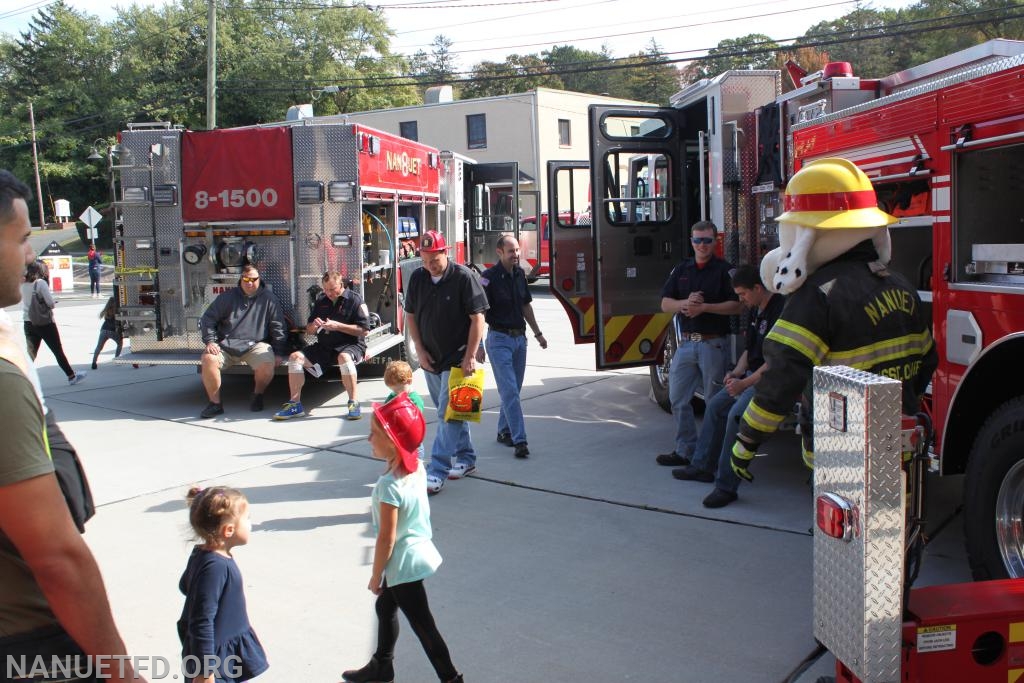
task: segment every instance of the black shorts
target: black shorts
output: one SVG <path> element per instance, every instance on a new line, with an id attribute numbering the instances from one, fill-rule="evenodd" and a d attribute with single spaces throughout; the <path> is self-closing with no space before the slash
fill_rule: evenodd
<path id="1" fill-rule="evenodd" d="M 358 345 L 346 345 L 336 350 L 331 347 L 317 343 L 302 348 L 303 355 L 312 363 L 319 364 L 323 370 L 338 364 L 338 358 L 340 353 L 347 353 L 356 365 L 363 359 L 364 353 L 364 349 Z"/>

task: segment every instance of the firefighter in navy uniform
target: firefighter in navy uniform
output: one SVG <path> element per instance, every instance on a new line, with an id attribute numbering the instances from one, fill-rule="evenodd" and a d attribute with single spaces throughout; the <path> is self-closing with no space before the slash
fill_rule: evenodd
<path id="1" fill-rule="evenodd" d="M 907 280 L 881 263 L 872 239 L 864 239 L 809 274 L 804 284 L 790 294 L 779 319 L 764 341 L 764 353 L 768 367 L 743 417 L 732 455 L 732 468 L 740 478 L 751 482 L 750 464 L 759 445 L 773 434 L 804 391 L 809 390 L 813 365 L 844 365 L 896 379 L 903 382 L 903 411 L 914 415 L 937 363 L 937 354 L 919 296 Z M 793 176 L 786 189 L 785 212 L 776 220 L 813 229 L 816 240 L 840 239 L 843 228 L 876 228 L 882 232 L 897 219 L 876 208 L 874 189 L 866 175 L 846 159 L 831 158 L 810 163 Z M 734 501 L 737 494 L 716 489 L 703 501 L 706 507 L 721 507 Z M 805 427 L 802 447 L 805 464 L 813 468 L 813 431 Z"/>

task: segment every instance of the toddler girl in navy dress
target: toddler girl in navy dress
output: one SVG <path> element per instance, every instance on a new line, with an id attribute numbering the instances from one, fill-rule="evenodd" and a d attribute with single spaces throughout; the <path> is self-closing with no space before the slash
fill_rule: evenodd
<path id="1" fill-rule="evenodd" d="M 196 536 L 203 543 L 194 547 L 178 586 L 187 599 L 177 625 L 182 647 L 182 666 L 185 679 L 198 683 L 234 683 L 249 680 L 264 672 L 268 667 L 265 653 L 248 620 L 242 578 L 231 552 L 233 548 L 248 542 L 251 527 L 248 502 L 244 495 L 235 489 L 220 486 L 203 489 L 193 487 L 188 494 L 190 524 Z"/>
<path id="2" fill-rule="evenodd" d="M 442 683 L 463 683 L 463 677 L 454 667 L 446 644 L 436 626 L 430 610 L 423 580 L 432 575 L 441 563 L 441 557 L 432 542 L 425 472 L 417 454 L 425 432 L 424 416 L 405 392 L 384 404 L 374 404 L 369 440 L 374 456 L 387 462 L 387 470 L 379 479 L 372 494 L 372 517 L 377 533 L 372 572 L 368 587 L 377 597 L 375 608 L 378 619 L 377 648 L 369 663 L 360 669 L 346 671 L 341 675 L 347 683 L 392 683 L 394 679 L 393 657 L 398 633 L 398 609 L 405 615 Z"/>

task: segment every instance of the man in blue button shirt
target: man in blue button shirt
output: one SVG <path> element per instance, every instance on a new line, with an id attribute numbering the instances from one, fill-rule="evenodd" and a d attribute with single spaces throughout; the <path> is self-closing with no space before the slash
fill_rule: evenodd
<path id="1" fill-rule="evenodd" d="M 512 235 L 502 235 L 497 242 L 498 262 L 482 274 L 480 281 L 487 295 L 490 307 L 484 316 L 489 327 L 485 344 L 501 400 L 498 422 L 498 442 L 514 447 L 515 458 L 526 458 L 529 454 L 520 394 L 525 372 L 527 346 L 526 327 L 527 323 L 542 349 L 547 348 L 547 342 L 537 323 L 531 303 L 532 296 L 528 288 L 524 270 L 519 266 L 521 254 L 519 242 Z"/>

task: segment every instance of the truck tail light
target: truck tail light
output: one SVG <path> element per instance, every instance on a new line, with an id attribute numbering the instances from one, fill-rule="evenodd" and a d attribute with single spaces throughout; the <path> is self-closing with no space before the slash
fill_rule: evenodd
<path id="1" fill-rule="evenodd" d="M 849 542 L 856 533 L 857 516 L 855 506 L 848 500 L 834 493 L 825 493 L 818 496 L 816 500 L 816 525 L 827 536 Z"/>

